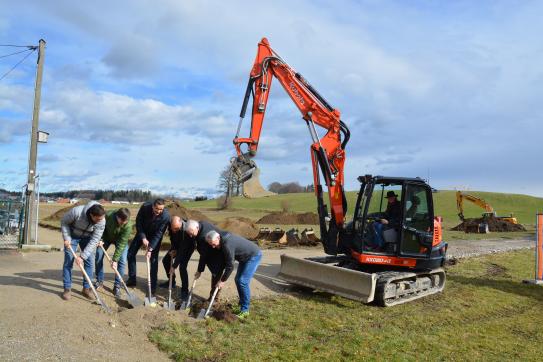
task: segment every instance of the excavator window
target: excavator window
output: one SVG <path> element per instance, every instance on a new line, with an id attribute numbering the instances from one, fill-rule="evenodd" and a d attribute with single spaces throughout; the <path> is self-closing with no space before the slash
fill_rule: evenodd
<path id="1" fill-rule="evenodd" d="M 403 217 L 403 231 L 401 247 L 402 254 L 417 255 L 425 254 L 428 250 L 420 244 L 421 235 L 432 232 L 433 228 L 433 218 L 428 188 L 421 185 L 411 184 L 407 184 L 405 188 L 405 199 Z"/>

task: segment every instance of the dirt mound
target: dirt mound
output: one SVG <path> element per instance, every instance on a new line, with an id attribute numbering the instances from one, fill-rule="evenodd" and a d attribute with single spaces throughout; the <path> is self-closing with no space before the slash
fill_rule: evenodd
<path id="1" fill-rule="evenodd" d="M 81 205 L 85 203 L 87 203 L 83 201 L 79 201 L 79 202 L 70 205 L 57 211 L 44 219 L 44 220 L 49 221 L 60 221 L 65 214 L 70 210 L 75 207 Z"/>
<path id="2" fill-rule="evenodd" d="M 315 225 L 319 224 L 318 215 L 315 213 L 310 212 L 302 213 L 275 212 L 264 216 L 255 223 L 260 224 L 274 224 L 293 225 L 300 224 L 311 225 Z"/>
<path id="3" fill-rule="evenodd" d="M 191 219 L 199 221 L 204 221 L 213 222 L 209 218 L 199 211 L 195 210 L 191 210 L 184 207 L 179 202 L 174 200 L 175 201 L 170 201 L 165 204 L 171 216 L 178 216 L 184 219 Z"/>
<path id="4" fill-rule="evenodd" d="M 484 223 L 488 224 L 488 230 L 491 232 L 506 232 L 523 231 L 527 230 L 520 224 L 514 224 L 508 221 L 502 220 L 498 218 L 492 217 L 487 218 L 472 218 L 466 219 L 461 223 L 450 230 L 457 231 L 474 232 L 478 232 L 478 228 L 480 224 Z"/>
<path id="5" fill-rule="evenodd" d="M 247 239 L 251 240 L 255 240 L 258 234 L 259 234 L 259 230 L 256 226 L 250 219 L 242 217 L 230 217 L 216 224 L 219 228 L 233 233 L 241 236 Z"/>

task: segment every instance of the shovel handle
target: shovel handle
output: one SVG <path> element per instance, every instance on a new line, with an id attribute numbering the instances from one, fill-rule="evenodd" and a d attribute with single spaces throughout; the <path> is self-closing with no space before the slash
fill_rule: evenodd
<path id="1" fill-rule="evenodd" d="M 190 306 L 191 301 L 193 292 L 194 289 L 197 281 L 197 279 L 194 279 L 194 280 L 191 287 L 187 301 L 187 306 Z"/>
<path id="2" fill-rule="evenodd" d="M 94 287 L 90 278 L 84 269 L 85 268 L 77 263 L 76 263 L 80 269 L 90 287 L 98 302 L 105 308 L 107 308 L 100 298 L 97 292 Z M 76 260 L 77 256 L 70 244 L 68 247 L 70 251 L 74 258 Z"/>
<path id="3" fill-rule="evenodd" d="M 216 296 L 219 290 L 219 288 L 217 287 L 215 287 L 212 297 L 212 298 L 208 307 L 204 315 L 204 318 L 208 315 L 210 310 L 211 310 L 213 304 Z"/>
<path id="4" fill-rule="evenodd" d="M 150 302 L 152 300 L 151 283 L 150 266 L 150 258 L 147 257 L 147 254 L 146 257 L 147 274 L 148 288 L 148 293 Z"/>
<path id="5" fill-rule="evenodd" d="M 130 293 L 122 277 L 118 271 L 117 269 L 112 267 L 116 275 L 121 282 L 126 292 L 130 294 Z M 103 246 L 104 245 L 100 245 L 100 247 L 104 253 L 105 256 L 110 263 L 111 265 L 112 260 Z"/>

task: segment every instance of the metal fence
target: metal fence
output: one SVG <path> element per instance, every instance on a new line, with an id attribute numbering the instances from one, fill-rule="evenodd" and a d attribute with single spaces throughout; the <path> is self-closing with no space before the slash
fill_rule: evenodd
<path id="1" fill-rule="evenodd" d="M 13 248 L 18 248 L 20 244 L 20 240 L 22 227 L 23 211 L 23 206 L 22 202 L 13 200 L 0 200 L 0 249 Z"/>

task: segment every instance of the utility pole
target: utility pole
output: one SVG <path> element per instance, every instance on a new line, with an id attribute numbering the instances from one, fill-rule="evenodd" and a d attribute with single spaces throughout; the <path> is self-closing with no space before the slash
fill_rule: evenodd
<path id="1" fill-rule="evenodd" d="M 36 79 L 32 124 L 32 128 L 30 136 L 30 142 L 29 161 L 26 194 L 23 244 L 31 244 L 31 239 L 33 234 L 30 229 L 33 227 L 36 215 L 34 206 L 35 200 L 36 169 L 38 136 L 39 116 L 43 68 L 45 53 L 45 46 L 46 42 L 40 38 L 39 43 Z M 32 241 L 37 242 L 37 240 Z"/>

